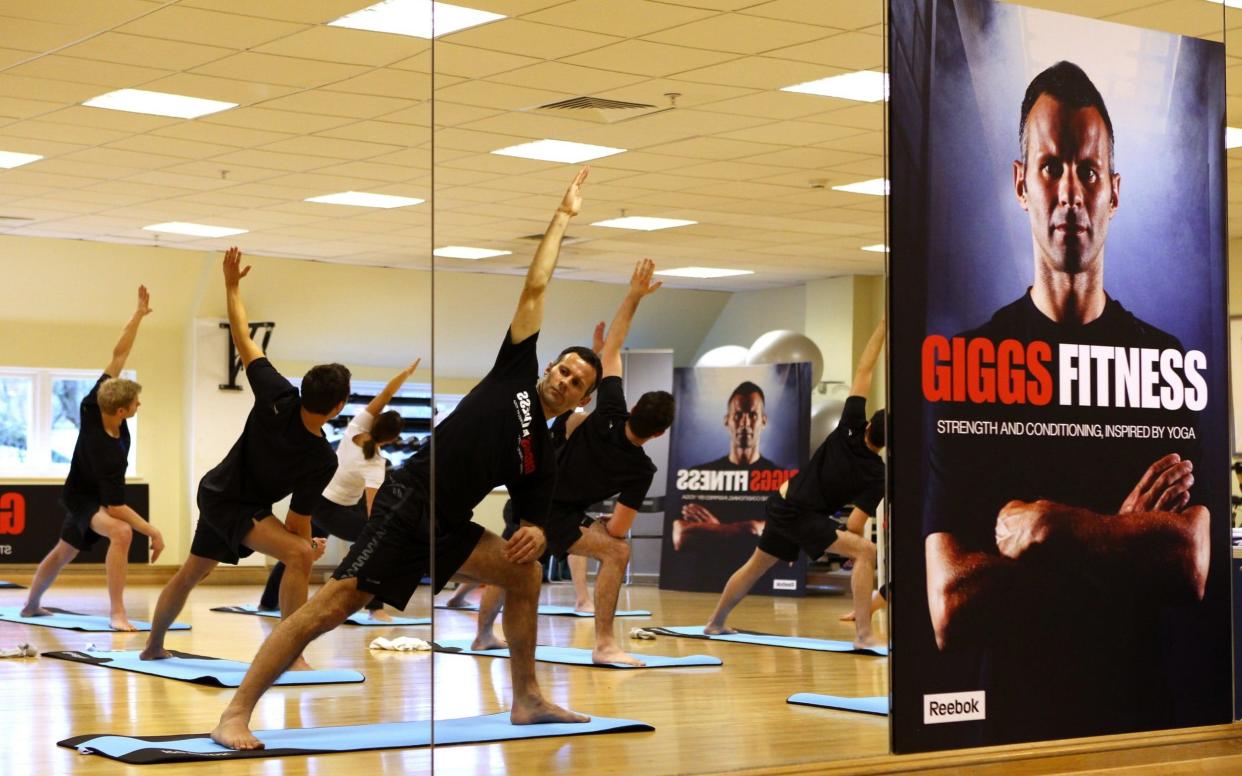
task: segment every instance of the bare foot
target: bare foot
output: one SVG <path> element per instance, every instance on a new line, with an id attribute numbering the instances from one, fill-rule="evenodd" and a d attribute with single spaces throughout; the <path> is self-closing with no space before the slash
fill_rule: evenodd
<path id="1" fill-rule="evenodd" d="M 473 650 L 481 650 L 508 649 L 508 644 L 504 639 L 497 636 L 493 633 L 485 636 L 477 636 L 473 642 L 471 648 Z"/>
<path id="2" fill-rule="evenodd" d="M 125 614 L 118 614 L 110 616 L 110 626 L 114 631 L 131 632 L 136 632 L 137 628 L 131 624 Z"/>
<path id="3" fill-rule="evenodd" d="M 287 670 L 296 671 L 308 671 L 313 669 L 303 656 L 297 656 Z"/>
<path id="4" fill-rule="evenodd" d="M 583 613 L 594 614 L 595 610 L 593 601 L 589 601 L 587 602 L 580 602 L 576 603 L 574 609 L 576 612 Z"/>
<path id="5" fill-rule="evenodd" d="M 383 609 L 376 609 L 369 612 L 370 619 L 376 621 L 391 622 L 393 617 Z"/>
<path id="6" fill-rule="evenodd" d="M 160 660 L 172 658 L 173 656 L 171 652 L 163 647 L 155 648 L 148 646 L 139 655 L 139 660 Z"/>
<path id="7" fill-rule="evenodd" d="M 264 748 L 264 744 L 251 733 L 246 720 L 235 717 L 222 717 L 220 722 L 210 735 L 215 742 L 230 749 L 239 750 L 255 750 Z"/>
<path id="8" fill-rule="evenodd" d="M 636 666 L 645 666 L 645 662 L 623 651 L 614 645 L 610 647 L 601 647 L 597 646 L 592 653 L 592 659 L 595 664 L 616 664 Z"/>
<path id="9" fill-rule="evenodd" d="M 851 611 L 846 613 L 839 616 L 839 622 L 855 622 L 855 614 Z"/>
<path id="10" fill-rule="evenodd" d="M 520 702 L 516 700 L 510 713 L 511 723 L 517 725 L 561 722 L 566 723 L 582 723 L 590 721 L 590 717 L 555 705 L 548 702 L 541 697 L 537 696 Z"/>
<path id="11" fill-rule="evenodd" d="M 882 649 L 887 648 L 887 641 L 879 637 L 873 636 L 865 638 L 856 638 L 853 643 L 855 649 Z"/>
<path id="12" fill-rule="evenodd" d="M 445 606 L 449 608 L 463 608 L 469 606 L 468 594 L 461 594 L 460 596 L 456 594 L 446 601 Z"/>
<path id="13" fill-rule="evenodd" d="M 25 617 L 35 617 L 50 616 L 54 613 L 42 607 L 27 607 L 21 611 L 20 616 Z"/>
<path id="14" fill-rule="evenodd" d="M 706 635 L 727 635 L 736 634 L 738 630 L 722 625 L 709 624 L 703 628 L 703 633 Z"/>

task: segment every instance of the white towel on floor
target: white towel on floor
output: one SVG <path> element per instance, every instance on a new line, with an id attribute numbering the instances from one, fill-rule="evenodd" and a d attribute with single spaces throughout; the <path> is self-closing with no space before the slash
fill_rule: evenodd
<path id="1" fill-rule="evenodd" d="M 417 638 L 405 636 L 390 640 L 382 637 L 375 638 L 369 645 L 369 649 L 376 649 L 398 651 L 429 651 L 432 649 L 431 645 L 427 642 Z"/>
<path id="2" fill-rule="evenodd" d="M 37 651 L 28 644 L 22 643 L 15 648 L 5 649 L 0 649 L 0 658 L 25 657 L 30 657 L 37 656 Z"/>

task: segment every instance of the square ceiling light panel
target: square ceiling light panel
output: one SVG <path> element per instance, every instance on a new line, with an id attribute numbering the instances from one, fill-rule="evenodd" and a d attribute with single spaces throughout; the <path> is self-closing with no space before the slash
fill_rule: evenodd
<path id="1" fill-rule="evenodd" d="M 638 216 L 629 216 L 595 222 L 590 225 L 594 226 L 642 231 L 653 231 L 684 226 L 693 225 L 699 222 L 689 220 Z"/>
<path id="2" fill-rule="evenodd" d="M 227 237 L 247 233 L 249 230 L 243 229 L 185 222 L 164 222 L 143 227 L 144 230 L 155 232 L 176 234 L 199 237 L 212 238 Z"/>
<path id="3" fill-rule="evenodd" d="M 832 186 L 833 190 L 845 192 L 878 196 L 886 196 L 889 192 L 889 180 L 882 178 L 878 178 L 837 186 Z"/>
<path id="4" fill-rule="evenodd" d="M 866 102 L 876 102 L 887 100 L 889 91 L 888 77 L 886 73 L 875 71 L 859 71 L 802 83 L 781 88 L 781 91 L 816 95 Z"/>
<path id="5" fill-rule="evenodd" d="M 187 119 L 192 119 L 237 107 L 237 103 L 219 101 L 174 94 L 136 89 L 122 89 L 97 96 L 84 102 L 84 106 L 129 112 Z"/>
<path id="6" fill-rule="evenodd" d="M 317 203 L 388 209 L 411 206 L 421 204 L 426 200 L 417 198 L 351 191 L 335 193 L 308 198 L 303 201 Z"/>
<path id="7" fill-rule="evenodd" d="M 658 271 L 653 274 L 665 276 L 704 279 L 719 278 L 755 274 L 749 270 L 742 270 L 691 266 Z"/>
<path id="8" fill-rule="evenodd" d="M 437 38 L 465 29 L 489 23 L 506 17 L 500 14 L 429 0 L 385 0 L 379 3 L 341 17 L 327 24 L 332 26 L 402 35 L 426 39 Z"/>
<path id="9" fill-rule="evenodd" d="M 11 169 L 45 158 L 41 155 L 6 151 L 0 151 L 0 168 L 7 169 Z"/>
<path id="10" fill-rule="evenodd" d="M 576 164 L 625 152 L 627 149 L 548 139 L 531 142 L 494 150 L 491 154 L 570 164 Z"/>

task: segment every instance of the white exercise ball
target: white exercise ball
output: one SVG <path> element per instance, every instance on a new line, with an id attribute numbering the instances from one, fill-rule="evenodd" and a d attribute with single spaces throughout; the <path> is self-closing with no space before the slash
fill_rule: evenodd
<path id="1" fill-rule="evenodd" d="M 821 394 L 817 391 L 812 394 L 812 399 L 809 438 L 810 449 L 813 453 L 836 427 L 844 408 L 847 391 L 842 392 L 830 391 L 826 394 Z"/>
<path id="2" fill-rule="evenodd" d="M 737 345 L 726 345 L 711 349 L 703 354 L 695 363 L 695 367 L 729 367 L 746 365 L 747 361 L 748 349 Z"/>
<path id="3" fill-rule="evenodd" d="M 811 380 L 813 386 L 820 382 L 823 372 L 823 359 L 821 351 L 811 339 L 800 333 L 790 330 L 774 330 L 761 335 L 749 348 L 746 364 L 764 364 L 809 362 L 811 366 Z"/>

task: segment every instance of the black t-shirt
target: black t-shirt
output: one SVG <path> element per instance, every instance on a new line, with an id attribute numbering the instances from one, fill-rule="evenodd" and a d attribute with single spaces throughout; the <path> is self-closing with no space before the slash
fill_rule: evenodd
<path id="1" fill-rule="evenodd" d="M 1040 605 L 1019 613 L 1021 632 L 982 633 L 977 678 L 987 692 L 989 740 L 996 743 L 1133 730 L 1164 724 L 1172 704 L 1157 633 L 1162 604 L 1143 589 L 1141 567 L 1127 585 L 1108 584 L 1094 568 L 1062 563 L 1058 568 L 1034 566 Z M 994 529 L 998 512 L 1009 500 L 1047 500 L 1085 508 L 1104 516 L 1114 515 L 1151 463 L 1174 451 L 1202 466 L 1196 442 L 1176 439 L 1089 438 L 1073 432 L 1085 426 L 1118 424 L 1195 426 L 1194 413 L 1124 407 L 1062 406 L 1056 397 L 1048 405 L 944 403 L 932 404 L 927 495 L 923 533 L 949 532 L 969 550 L 998 554 Z M 1178 339 L 1138 319 L 1114 299 L 1108 299 L 1101 317 L 1085 325 L 1059 324 L 1040 313 L 1029 293 L 998 311 L 987 324 L 959 336 L 992 340 L 1045 341 L 1052 345 L 1052 386 L 1059 386 L 1057 346 L 1062 343 L 1182 350 Z M 1015 439 L 999 434 L 938 433 L 942 420 L 1014 422 L 1022 425 L 1021 459 L 1014 459 Z"/>
<path id="2" fill-rule="evenodd" d="M 819 447 L 808 464 L 788 483 L 786 500 L 801 508 L 823 514 L 834 514 L 846 505 L 853 505 L 874 517 L 877 506 L 884 496 L 885 472 L 883 459 L 867 447 L 864 439 L 867 422 L 864 396 L 849 396 L 836 427 Z"/>
<path id="3" fill-rule="evenodd" d="M 536 388 L 540 368 L 536 351 L 538 332 L 515 344 L 507 331 L 492 369 L 435 429 L 434 440 L 436 481 L 435 504 L 438 531 L 442 533 L 470 520 L 474 509 L 493 488 L 503 484 L 509 491 L 516 519 L 541 526 L 545 523 L 555 483 L 555 464 L 548 428 Z M 432 443 L 425 443 L 390 479 L 425 491 L 430 480 Z"/>
<path id="4" fill-rule="evenodd" d="M 625 428 L 629 416 L 620 376 L 603 378 L 598 388 L 595 408 L 564 441 L 562 415 L 553 425 L 553 434 L 556 439 L 558 423 L 562 428 L 559 436 L 564 442 L 557 449 L 557 482 L 553 499 L 556 509 L 582 509 L 617 494 L 619 503 L 636 510 L 640 508 L 652 481 L 656 468 L 641 446 L 633 444 L 626 435 Z"/>
<path id="5" fill-rule="evenodd" d="M 110 376 L 103 373 L 79 405 L 80 421 L 79 432 L 72 456 L 69 473 L 63 488 L 63 499 L 72 508 L 80 506 L 116 506 L 125 504 L 124 485 L 131 439 L 126 420 L 121 422 L 118 439 L 110 436 L 104 428 L 97 396 L 99 388 Z"/>
<path id="6" fill-rule="evenodd" d="M 711 470 L 755 470 L 778 469 L 783 468 L 761 454 L 754 462 L 735 463 L 730 460 L 729 455 L 726 454 L 720 458 L 713 461 L 703 463 L 689 468 Z"/>
<path id="7" fill-rule="evenodd" d="M 277 371 L 266 357 L 259 357 L 247 365 L 246 374 L 254 395 L 254 404 L 246 420 L 242 434 L 222 461 L 202 478 L 200 488 L 227 500 L 255 507 L 268 507 L 292 493 L 290 510 L 309 516 L 337 467 L 336 455 L 324 437 L 310 432 L 302 421 L 300 396 L 297 389 Z"/>

